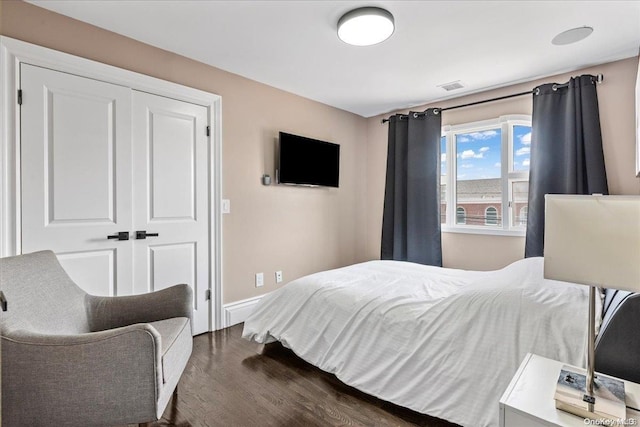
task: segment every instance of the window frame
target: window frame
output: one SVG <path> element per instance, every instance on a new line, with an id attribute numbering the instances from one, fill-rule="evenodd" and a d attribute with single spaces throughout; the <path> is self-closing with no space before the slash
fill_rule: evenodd
<path id="1" fill-rule="evenodd" d="M 516 236 L 525 236 L 526 226 L 519 225 L 519 217 L 514 220 L 514 213 L 515 205 L 513 201 L 512 186 L 513 182 L 529 180 L 529 171 L 515 171 L 513 167 L 514 145 L 513 127 L 518 125 L 531 127 L 531 115 L 505 115 L 498 118 L 455 125 L 446 125 L 442 127 L 442 134 L 446 141 L 446 176 L 445 181 L 446 223 L 441 225 L 442 232 Z M 486 131 L 497 128 L 501 129 L 501 179 L 502 200 L 499 204 L 501 208 L 502 225 L 485 225 L 481 226 L 456 223 L 457 201 L 457 157 L 452 153 L 457 153 L 456 138 L 457 134 Z"/>

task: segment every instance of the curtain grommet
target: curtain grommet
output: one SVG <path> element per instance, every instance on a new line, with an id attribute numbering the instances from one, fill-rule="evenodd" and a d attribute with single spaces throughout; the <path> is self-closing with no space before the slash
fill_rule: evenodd
<path id="1" fill-rule="evenodd" d="M 536 88 L 534 92 L 535 95 L 540 95 L 540 88 Z"/>
<path id="2" fill-rule="evenodd" d="M 552 86 L 552 90 L 555 91 L 557 91 L 558 87 L 557 84 L 553 84 Z"/>
<path id="3" fill-rule="evenodd" d="M 418 113 L 414 112 L 413 114 L 413 118 L 416 119 L 419 117 Z"/>

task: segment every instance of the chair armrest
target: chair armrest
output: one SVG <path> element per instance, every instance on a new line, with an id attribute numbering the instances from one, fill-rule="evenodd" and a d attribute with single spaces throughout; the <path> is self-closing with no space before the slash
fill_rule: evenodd
<path id="1" fill-rule="evenodd" d="M 90 425 L 139 423 L 156 419 L 158 397 L 162 386 L 161 345 L 159 333 L 150 325 L 138 324 L 107 331 L 75 335 L 47 335 L 21 331 L 4 331 L 2 338 L 2 419 L 9 425 L 40 425 L 44 419 L 50 425 Z"/>
<path id="2" fill-rule="evenodd" d="M 150 293 L 130 296 L 106 297 L 87 295 L 86 299 L 90 330 L 95 331 L 100 331 L 138 323 L 147 323 L 177 317 L 184 317 L 189 318 L 192 324 L 192 312 L 193 300 L 191 288 L 185 284 L 180 284 L 158 291 Z"/>

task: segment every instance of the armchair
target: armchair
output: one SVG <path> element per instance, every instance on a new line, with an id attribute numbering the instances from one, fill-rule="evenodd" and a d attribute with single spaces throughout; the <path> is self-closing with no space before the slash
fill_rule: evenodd
<path id="1" fill-rule="evenodd" d="M 51 250 L 0 259 L 0 287 L 6 296 L 8 307 L 1 320 L 2 392 L 2 421 L 4 426 L 90 426 L 141 423 L 159 419 L 168 403 L 191 354 L 192 346 L 191 324 L 192 306 L 192 292 L 188 285 L 178 285 L 148 294 L 118 297 L 103 297 L 88 295 L 69 278 Z"/>

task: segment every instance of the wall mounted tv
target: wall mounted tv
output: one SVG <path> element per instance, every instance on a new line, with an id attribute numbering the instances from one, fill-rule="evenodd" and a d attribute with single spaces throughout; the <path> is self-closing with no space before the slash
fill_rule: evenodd
<path id="1" fill-rule="evenodd" d="M 279 159 L 278 182 L 282 184 L 335 187 L 339 187 L 340 146 L 336 144 L 282 132 L 279 133 Z"/>

